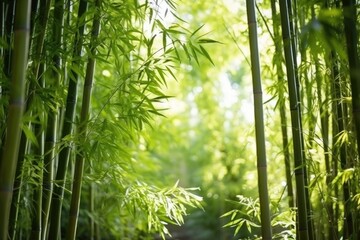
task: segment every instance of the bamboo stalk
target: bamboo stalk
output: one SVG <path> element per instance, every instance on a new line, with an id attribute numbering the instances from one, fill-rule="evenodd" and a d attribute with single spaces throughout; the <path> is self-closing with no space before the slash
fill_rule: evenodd
<path id="1" fill-rule="evenodd" d="M 94 183 L 90 183 L 89 186 L 89 210 L 91 214 L 93 214 L 95 209 L 95 185 Z M 90 238 L 91 240 L 95 240 L 95 223 L 93 217 L 90 217 L 89 221 L 90 223 Z M 92 171 L 90 169 L 90 175 Z M 91 169 L 91 166 L 90 167 Z"/>
<path id="2" fill-rule="evenodd" d="M 42 192 L 43 190 L 42 181 L 44 169 L 44 135 L 45 137 L 44 130 L 45 126 L 43 126 L 41 121 L 45 116 L 45 112 L 41 109 L 37 109 L 37 113 L 36 117 L 38 122 L 33 123 L 34 133 L 37 139 L 37 145 L 33 146 L 34 158 L 33 162 L 33 166 L 37 166 L 34 170 L 35 174 L 40 177 L 36 180 L 39 180 L 38 184 L 33 192 L 33 210 L 34 208 L 32 219 L 32 229 L 30 238 L 36 240 L 36 239 L 40 240 L 42 235 Z M 38 81 L 38 87 L 43 88 L 44 86 L 43 72 L 44 70 L 44 64 L 42 63 L 34 70 L 41 76 Z"/>
<path id="3" fill-rule="evenodd" d="M 326 173 L 326 177 L 327 195 L 325 200 L 326 208 L 327 215 L 328 239 L 337 239 L 337 233 L 334 229 L 336 222 L 334 216 L 333 206 L 331 198 L 332 198 L 331 193 L 330 185 L 333 179 L 332 175 L 332 171 L 330 155 L 330 147 L 329 142 L 330 138 L 329 129 L 330 123 L 329 125 L 330 118 L 329 111 L 326 104 L 328 101 L 328 99 L 323 100 L 323 96 L 322 92 L 324 91 L 326 96 L 331 96 L 330 91 L 329 84 L 323 82 L 319 64 L 320 60 L 317 53 L 313 53 L 313 60 L 315 64 L 315 76 L 317 91 L 317 97 L 319 109 L 320 119 L 320 123 L 323 149 L 324 153 L 324 157 Z"/>
<path id="4" fill-rule="evenodd" d="M 42 239 L 47 239 L 47 235 L 49 215 L 50 211 L 51 201 L 51 196 L 53 189 L 54 168 L 55 152 L 56 145 L 55 145 L 57 137 L 57 125 L 58 123 L 57 118 L 57 114 L 51 111 L 48 116 L 47 126 L 45 139 L 44 162 L 43 185 L 42 214 L 43 212 L 42 219 Z"/>
<path id="5" fill-rule="evenodd" d="M 35 22 L 35 15 L 37 12 L 37 2 L 32 2 L 32 11 L 33 33 L 37 32 L 32 49 L 33 50 L 32 57 L 33 65 L 32 63 L 30 71 L 34 79 L 38 79 L 39 73 L 39 68 L 42 55 L 48 17 L 50 9 L 50 1 L 41 0 L 39 7 L 38 18 Z M 11 207 L 10 222 L 10 229 L 9 233 L 11 238 L 15 237 L 17 224 L 18 210 L 21 194 L 22 170 L 26 148 L 29 144 L 23 131 L 21 135 L 21 139 L 16 175 L 17 179 L 14 184 L 13 203 Z M 31 115 L 40 110 L 31 110 L 31 106 L 34 96 L 36 90 L 41 84 L 32 81 L 30 88 L 29 95 L 27 98 L 26 107 L 25 111 L 29 111 Z M 38 214 L 34 214 L 34 216 L 37 220 L 34 219 L 34 222 L 38 222 L 37 226 L 33 225 L 36 228 L 41 228 L 41 224 L 39 222 L 41 210 L 41 203 L 37 203 L 42 193 L 37 190 L 33 194 L 37 196 L 37 200 L 34 200 L 34 204 L 37 208 Z M 42 141 L 39 141 L 40 145 L 35 147 L 35 150 L 40 162 L 36 162 L 35 164 L 39 163 L 40 176 L 42 176 L 42 158 L 43 150 Z M 35 123 L 34 128 L 35 130 L 43 131 L 43 127 Z M 44 133 L 35 133 L 35 135 L 40 136 Z M 38 237 L 32 236 L 32 240 Z M 41 111 L 37 114 L 43 114 Z M 37 230 L 33 232 L 39 231 Z"/>
<path id="6" fill-rule="evenodd" d="M 2 0 L 0 3 L 0 36 L 3 40 L 4 38 L 4 30 L 5 14 L 5 4 Z M 0 51 L 0 56 L 2 59 L 3 55 L 3 49 L 1 46 Z M 0 92 L 1 94 L 1 90 Z"/>
<path id="7" fill-rule="evenodd" d="M 43 240 L 47 239 L 48 224 L 51 202 L 51 198 L 53 191 L 54 169 L 54 164 L 56 156 L 55 154 L 58 128 L 58 107 L 59 106 L 55 105 L 53 110 L 48 111 L 48 115 L 47 126 L 45 140 L 44 172 L 43 181 L 43 197 L 42 201 L 43 205 L 42 207 L 43 211 L 42 222 L 43 229 L 42 234 L 42 238 Z M 56 90 L 60 82 L 61 60 L 62 38 L 63 32 L 64 4 L 64 0 L 57 0 L 54 6 L 53 15 L 54 20 L 52 30 L 52 41 L 56 50 L 56 51 L 52 59 L 52 64 L 55 69 L 51 72 L 51 76 L 47 82 L 47 87 L 54 87 Z"/>
<path id="8" fill-rule="evenodd" d="M 276 68 L 277 78 L 279 85 L 278 89 L 279 107 L 281 126 L 283 145 L 284 158 L 286 181 L 287 185 L 288 203 L 290 208 L 295 207 L 294 200 L 293 190 L 293 186 L 291 172 L 290 154 L 289 149 L 289 144 L 287 128 L 287 122 L 286 109 L 285 105 L 283 84 L 284 80 L 284 74 L 282 66 L 283 58 L 281 54 L 282 44 L 278 39 L 280 39 L 279 26 L 280 20 L 277 15 L 275 0 L 271 0 L 271 5 L 273 25 L 275 52 L 274 58 L 278 59 L 275 62 Z"/>
<path id="9" fill-rule="evenodd" d="M 353 0 L 343 0 L 343 5 L 344 25 L 347 48 L 350 76 L 351 88 L 353 111 L 353 115 L 355 122 L 355 126 L 357 133 L 358 154 L 360 155 L 360 61 L 358 53 L 358 49 L 357 45 L 358 41 L 357 25 L 356 18 L 357 20 L 356 6 L 356 2 Z"/>
<path id="10" fill-rule="evenodd" d="M 4 29 L 5 25 L 5 4 L 4 2 L 0 2 L 0 37 L 1 39 L 5 39 L 5 33 Z M 3 105 L 0 105 L 0 126 L 6 126 L 5 125 L 5 110 Z M 0 130 L 0 156 L 2 155 L 3 141 L 3 137 L 2 137 L 5 130 L 3 127 L 1 127 Z M 4 51 L 4 46 L 0 47 L 0 58 L 3 59 Z M 3 87 L 4 87 L 1 83 L 0 85 L 0 97 L 1 99 L 4 94 L 3 91 Z M 1 157 L 0 160 L 1 161 Z M 0 163 L 1 166 L 1 162 Z"/>
<path id="11" fill-rule="evenodd" d="M 285 58 L 288 83 L 291 117 L 292 130 L 293 138 L 294 158 L 295 178 L 297 198 L 298 216 L 298 235 L 301 240 L 305 240 L 309 239 L 308 226 L 307 222 L 308 216 L 306 201 L 304 169 L 305 167 L 303 155 L 303 142 L 301 130 L 300 111 L 300 102 L 298 94 L 298 88 L 297 84 L 293 54 L 293 50 L 290 37 L 290 24 L 288 12 L 287 1 L 285 0 L 280 0 L 281 26 L 282 27 L 283 43 Z"/>
<path id="12" fill-rule="evenodd" d="M 40 61 L 42 57 L 43 53 L 44 43 L 46 32 L 48 19 L 50 10 L 51 4 L 50 5 L 51 0 L 40 0 L 38 19 L 35 23 L 34 25 L 35 31 L 38 31 L 37 36 L 35 39 L 34 48 L 34 53 L 32 57 L 33 62 L 34 60 L 32 71 L 33 76 L 35 76 L 35 80 L 39 78 L 39 71 Z"/>
<path id="13" fill-rule="evenodd" d="M 4 14 L 3 18 L 4 24 L 3 34 L 5 43 L 4 49 L 2 49 L 3 61 L 3 68 L 4 76 L 8 79 L 10 79 L 11 65 L 12 52 L 11 43 L 13 32 L 13 25 L 15 6 L 15 1 L 10 1 L 12 2 L 4 3 Z M 0 156 L 2 156 L 6 137 L 6 131 L 4 127 L 1 131 L 0 150 Z M 6 125 L 6 120 L 8 112 L 7 106 L 3 106 L 1 110 L 3 113 L 4 118 L 2 120 L 3 127 Z M 9 96 L 9 91 L 8 87 L 3 87 L 2 85 L 1 92 L 1 96 Z M 0 165 L 2 160 L 0 157 Z"/>
<path id="14" fill-rule="evenodd" d="M 262 239 L 268 240 L 272 239 L 271 219 L 269 201 L 267 181 L 267 162 L 266 158 L 265 135 L 264 131 L 263 108 L 261 78 L 258 46 L 257 33 L 257 25 L 255 9 L 255 0 L 247 0 L 246 2 L 249 32 L 251 59 L 251 65 L 253 84 L 254 102 L 255 124 L 256 141 L 257 159 L 258 182 L 258 186 L 260 202 L 260 209 L 261 227 Z"/>
<path id="15" fill-rule="evenodd" d="M 40 119 L 44 118 L 44 114 L 43 109 L 35 109 L 35 113 L 37 110 L 38 118 L 39 122 L 33 124 L 35 133 L 38 139 L 38 145 L 33 147 L 35 147 L 35 158 L 34 165 L 39 166 L 36 170 L 37 175 L 40 176 L 40 180 L 38 188 L 35 189 L 33 195 L 33 201 L 34 213 L 32 219 L 32 224 L 31 239 L 41 239 L 43 229 L 42 226 L 43 225 L 42 220 L 43 211 L 42 206 L 42 195 L 43 189 L 42 184 L 44 161 L 44 126 L 41 126 Z M 50 0 L 39 0 L 39 11 L 38 16 L 34 17 L 39 19 L 33 19 L 34 31 L 38 34 L 33 44 L 34 53 L 32 58 L 33 62 L 32 73 L 36 80 L 38 80 L 38 83 L 30 84 L 34 86 L 32 86 L 30 95 L 28 101 L 27 107 L 30 108 L 33 96 L 35 93 L 37 88 L 44 88 L 44 81 L 43 77 L 39 77 L 39 70 L 41 65 L 41 74 L 44 69 L 44 64 L 40 64 L 43 53 L 44 42 L 47 24 L 48 17 L 50 10 Z"/>
<path id="16" fill-rule="evenodd" d="M 30 238 L 36 240 L 36 239 L 40 240 L 42 233 L 42 190 L 43 190 L 42 186 L 42 182 L 39 182 L 33 192 L 32 207 L 33 205 L 32 226 L 31 234 Z M 38 167 L 34 171 L 36 175 L 42 178 L 43 174 L 43 164 L 44 142 L 44 134 L 41 124 L 35 124 L 34 132 L 37 134 L 37 138 L 39 146 L 36 146 L 34 150 L 35 159 L 33 161 L 33 165 Z M 41 181 L 43 179 L 37 179 Z"/>
<path id="17" fill-rule="evenodd" d="M 21 184 L 23 180 L 22 169 L 23 163 L 25 156 L 26 151 L 28 142 L 24 133 L 22 131 L 19 149 L 18 160 L 16 171 L 14 185 L 13 196 L 10 214 L 9 225 L 9 238 L 11 239 L 15 239 L 16 237 L 16 233 L 18 225 L 18 216 L 22 190 L 22 184 Z"/>
<path id="18" fill-rule="evenodd" d="M 68 91 L 64 120 L 61 137 L 63 138 L 67 136 L 72 133 L 73 127 L 73 123 L 76 109 L 77 91 L 78 73 L 74 69 L 76 67 L 79 65 L 79 59 L 81 55 L 83 40 L 84 29 L 85 25 L 83 17 L 86 11 L 88 2 L 84 0 L 81 0 L 78 11 L 78 17 L 77 22 L 78 30 L 75 36 L 75 41 L 73 50 L 73 70 L 72 68 L 69 80 Z M 49 239 L 57 239 L 60 232 L 62 199 L 63 198 L 66 179 L 67 166 L 69 161 L 70 151 L 70 146 L 66 146 L 59 152 L 59 158 L 58 167 L 56 175 L 56 181 L 58 183 L 54 186 L 54 190 L 52 195 L 50 227 L 49 234 Z"/>
<path id="19" fill-rule="evenodd" d="M 341 75 L 339 69 L 339 62 L 337 58 L 336 52 L 333 50 L 331 53 L 331 58 L 332 68 L 331 66 L 334 91 L 335 106 L 334 108 L 335 116 L 334 120 L 337 124 L 333 133 L 334 143 L 338 142 L 339 137 L 341 132 L 345 131 L 345 125 L 348 114 L 346 103 L 343 103 L 342 99 L 345 93 L 344 88 L 341 83 Z M 350 225 L 350 231 L 352 228 L 352 220 L 351 209 L 349 204 L 350 200 L 350 193 L 349 182 L 344 182 L 342 187 L 343 199 L 344 212 L 343 219 L 343 238 L 348 238 L 349 234 L 349 230 L 348 225 Z M 348 157 L 348 149 L 346 144 L 342 144 L 339 146 L 334 146 L 334 156 L 336 157 L 333 161 L 334 176 L 337 176 L 338 172 L 338 162 L 340 162 L 340 166 L 343 171 L 348 167 L 347 161 Z M 340 209 L 339 204 L 336 204 L 335 209 L 336 216 L 338 219 L 341 218 L 340 213 Z M 336 8 L 340 8 L 340 2 L 336 1 L 334 4 Z M 339 190 L 337 187 L 335 190 L 335 196 L 339 197 Z"/>
<path id="20" fill-rule="evenodd" d="M 5 24 L 4 28 L 5 33 L 4 33 L 7 46 L 4 52 L 4 68 L 3 66 L 5 77 L 6 75 L 9 79 L 10 78 L 12 53 L 11 45 L 11 41 L 13 32 L 13 30 L 14 25 L 13 24 L 15 11 L 15 7 L 16 1 L 9 1 L 8 5 L 7 6 L 7 10 L 5 14 Z"/>
<path id="21" fill-rule="evenodd" d="M 21 130 L 22 118 L 24 108 L 26 75 L 26 71 L 28 59 L 28 54 L 30 31 L 30 17 L 31 1 L 25 0 L 16 0 L 16 6 L 14 30 L 14 47 L 12 61 L 10 97 L 9 110 L 7 122 L 7 132 L 4 149 L 2 156 L 0 171 L 0 212 L 2 213 L 0 217 L 0 235 L 1 239 L 7 239 L 10 209 L 13 191 L 13 187 L 16 169 Z"/>
<path id="22" fill-rule="evenodd" d="M 292 48 L 292 53 L 295 78 L 296 89 L 298 101 L 301 102 L 302 99 L 300 87 L 300 79 L 298 71 L 297 54 L 297 50 L 298 42 L 297 38 L 298 26 L 298 20 L 297 22 L 299 12 L 297 5 L 297 0 L 287 0 L 288 8 L 290 32 L 289 32 L 291 48 Z M 303 127 L 302 118 L 301 105 L 302 104 L 298 105 L 299 131 L 301 138 L 301 148 L 303 153 L 302 155 L 303 163 L 302 167 L 305 189 L 305 199 L 307 214 L 307 227 L 308 235 L 310 240 L 315 239 L 314 222 L 312 217 L 313 215 L 310 198 L 309 187 L 309 179 L 307 167 L 306 151 L 305 146 L 305 141 L 303 135 Z M 303 24 L 304 19 L 300 19 L 300 21 Z"/>
<path id="23" fill-rule="evenodd" d="M 343 17 L 346 42 L 348 59 L 349 69 L 351 88 L 352 106 L 352 110 L 355 128 L 356 132 L 357 146 L 357 152 L 360 157 L 360 62 L 358 48 L 357 16 L 356 5 L 356 0 L 342 0 L 343 8 Z M 345 203 L 345 212 L 344 233 L 343 235 L 344 239 L 350 238 L 354 234 L 352 214 L 350 210 L 350 200 Z M 346 185 L 344 185 L 344 199 L 350 199 L 350 192 Z M 345 169 L 351 167 L 352 163 L 347 163 L 342 162 L 342 168 Z"/>
<path id="24" fill-rule="evenodd" d="M 335 55 L 335 52 L 332 50 L 330 54 L 330 62 L 331 76 L 330 78 L 332 83 L 331 85 L 332 99 L 335 99 L 332 103 L 332 148 L 331 146 L 332 152 L 331 171 L 332 171 L 331 175 L 332 179 L 338 174 L 338 162 L 340 162 L 341 156 L 340 152 L 341 152 L 340 148 L 336 146 L 337 139 L 339 135 L 340 131 L 340 127 L 338 122 L 339 118 L 338 112 L 341 111 L 342 113 L 342 105 L 339 100 L 341 95 L 340 84 L 338 80 L 339 78 L 338 66 L 338 62 Z M 339 211 L 339 205 L 338 201 L 336 201 L 333 208 L 334 210 L 334 219 L 339 219 L 340 216 Z M 334 197 L 339 198 L 339 188 L 335 185 L 333 191 Z M 339 230 L 338 229 L 338 224 L 334 224 L 333 228 L 337 238 Z M 340 120 L 343 121 L 343 119 Z"/>
<path id="25" fill-rule="evenodd" d="M 301 13 L 297 10 L 297 1 L 287 0 L 288 5 L 290 29 L 290 34 L 291 36 L 290 41 L 292 48 L 293 56 L 293 60 L 295 68 L 295 79 L 297 88 L 296 89 L 299 101 L 301 103 L 302 99 L 300 88 L 300 77 L 303 76 L 305 81 L 305 87 L 307 96 L 307 107 L 308 111 L 310 111 L 309 115 L 311 120 L 308 121 L 309 142 L 310 148 L 314 142 L 315 130 L 315 126 L 316 118 L 310 109 L 312 109 L 313 101 L 312 102 L 313 96 L 313 85 L 312 81 L 308 78 L 308 71 L 305 67 L 303 74 L 299 75 L 298 71 L 298 67 L 296 53 L 296 33 L 298 28 L 296 19 L 298 18 L 296 15 L 300 13 L 300 17 L 299 21 L 300 25 L 300 28 L 305 25 L 307 9 L 302 8 Z M 309 189 L 309 179 L 308 175 L 306 153 L 305 144 L 305 140 L 303 136 L 303 127 L 302 120 L 301 105 L 299 105 L 299 116 L 302 151 L 303 151 L 303 159 L 304 165 L 303 169 L 305 189 L 305 198 L 307 214 L 308 231 L 309 239 L 315 239 L 314 222 L 313 217 L 312 219 L 313 214 L 311 206 L 310 196 Z M 307 62 L 306 49 L 300 49 L 301 57 L 301 62 L 306 63 Z M 292 9 L 291 5 L 295 6 Z M 294 12 L 295 14 L 291 13 Z"/>
<path id="26" fill-rule="evenodd" d="M 95 60 L 97 41 L 100 29 L 100 12 L 101 0 L 96 0 L 94 5 L 95 9 L 93 24 L 92 29 L 92 38 L 90 44 L 90 52 L 86 72 L 85 78 L 80 121 L 78 129 L 79 138 L 85 142 L 86 138 L 89 115 L 92 88 L 95 68 Z M 76 157 L 74 179 L 72 192 L 72 196 L 71 200 L 69 222 L 67 236 L 68 240 L 76 238 L 76 233 L 80 202 L 82 182 L 83 174 L 84 170 L 85 152 L 80 150 Z"/>
<path id="27" fill-rule="evenodd" d="M 342 92 L 341 79 L 339 71 L 335 52 L 333 50 L 331 54 L 332 69 L 332 74 L 334 93 L 334 116 L 335 128 L 333 132 L 333 142 L 334 144 L 338 142 L 341 132 L 345 131 L 344 122 L 344 108 L 342 100 L 343 96 Z M 339 161 L 342 170 L 346 169 L 347 155 L 347 149 L 346 144 L 342 144 L 339 146 L 333 145 L 333 167 L 334 171 L 333 176 L 336 176 L 338 171 L 337 166 Z M 350 212 L 349 205 L 345 204 L 351 199 L 348 198 L 350 194 L 348 184 L 346 181 L 343 185 L 343 194 L 344 198 L 343 200 L 345 208 L 343 212 Z M 340 218 L 339 210 L 338 204 L 335 209 L 335 215 L 338 220 Z M 345 220 L 343 223 L 343 229 L 347 229 L 346 225 L 348 224 Z M 335 195 L 340 198 L 336 192 L 338 192 L 336 188 Z M 343 233 L 347 236 L 347 230 Z M 337 229 L 336 224 L 333 228 Z"/>

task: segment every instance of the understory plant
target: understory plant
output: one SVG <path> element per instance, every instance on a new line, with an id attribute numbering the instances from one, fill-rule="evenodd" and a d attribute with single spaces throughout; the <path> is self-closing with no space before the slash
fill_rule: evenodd
<path id="1" fill-rule="evenodd" d="M 260 219 L 260 209 L 259 200 L 248 197 L 241 195 L 237 195 L 238 201 L 231 201 L 233 209 L 220 216 L 227 219 L 227 223 L 222 227 L 230 228 L 234 228 L 234 236 L 239 239 L 263 239 L 259 236 L 261 226 Z M 281 210 L 275 206 L 279 203 L 273 203 L 272 206 L 276 211 L 273 215 L 271 222 L 271 226 L 273 230 L 273 239 L 296 239 L 296 209 Z"/>

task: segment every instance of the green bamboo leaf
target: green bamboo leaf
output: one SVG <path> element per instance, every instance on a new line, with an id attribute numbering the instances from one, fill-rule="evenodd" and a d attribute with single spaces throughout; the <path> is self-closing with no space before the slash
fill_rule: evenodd
<path id="1" fill-rule="evenodd" d="M 235 225 L 242 225 L 244 221 L 244 219 L 237 219 L 232 221 L 231 221 L 223 226 L 224 227 L 233 227 Z"/>
<path id="2" fill-rule="evenodd" d="M 199 62 L 197 54 L 197 52 L 201 53 L 199 49 L 194 45 L 190 42 L 189 43 L 189 48 L 191 49 L 192 55 L 198 65 L 200 65 Z"/>
<path id="3" fill-rule="evenodd" d="M 231 215 L 232 214 L 237 210 L 233 210 L 229 211 L 221 215 L 220 217 L 225 217 Z"/>
<path id="4" fill-rule="evenodd" d="M 340 146 L 341 146 L 349 142 L 349 133 L 348 131 L 344 129 L 344 130 L 340 132 L 335 136 L 336 138 L 336 140 L 335 145 Z"/>
<path id="5" fill-rule="evenodd" d="M 187 56 L 189 61 L 191 60 L 191 56 L 186 45 L 187 44 L 180 43 L 182 47 L 185 52 L 186 56 Z"/>
<path id="6" fill-rule="evenodd" d="M 167 32 L 165 31 L 162 32 L 162 37 L 163 51 L 166 52 L 167 42 Z"/>
<path id="7" fill-rule="evenodd" d="M 162 31 L 166 31 L 167 30 L 165 26 L 164 26 L 160 20 L 156 19 L 155 21 L 158 26 L 159 26 Z"/>
<path id="8" fill-rule="evenodd" d="M 27 139 L 33 144 L 37 147 L 39 146 L 39 144 L 35 135 L 33 131 L 31 130 L 33 129 L 30 129 L 29 125 L 25 124 L 22 125 L 22 130 L 23 130 Z"/>
<path id="9" fill-rule="evenodd" d="M 163 83 L 166 87 L 167 86 L 167 82 L 165 76 L 164 70 L 160 68 L 156 68 L 157 71 L 161 78 L 162 81 L 162 85 Z"/>
<path id="10" fill-rule="evenodd" d="M 360 207 L 360 193 L 356 194 L 355 194 L 352 199 L 352 201 L 353 201 L 358 205 L 356 207 L 359 211 Z"/>
<path id="11" fill-rule="evenodd" d="M 167 29 L 167 32 L 174 34 L 183 35 L 185 35 L 185 32 L 175 29 L 174 25 L 173 27 L 172 25 L 171 27 Z"/>
<path id="12" fill-rule="evenodd" d="M 243 224 L 238 224 L 238 225 L 235 230 L 234 232 L 234 236 L 238 234 Z"/>
<path id="13" fill-rule="evenodd" d="M 341 183 L 344 184 L 348 182 L 354 177 L 355 169 L 353 168 L 347 168 L 349 169 L 345 169 L 342 174 Z"/>
<path id="14" fill-rule="evenodd" d="M 175 18 L 181 22 L 186 23 L 187 23 L 184 19 L 180 18 L 174 11 L 170 11 Z"/>
<path id="15" fill-rule="evenodd" d="M 250 224 L 249 221 L 245 221 L 245 224 L 248 231 L 250 234 L 252 231 L 252 229 Z"/>
<path id="16" fill-rule="evenodd" d="M 203 28 L 205 24 L 202 25 L 195 30 L 190 36 L 190 39 L 192 37 Z"/>
<path id="17" fill-rule="evenodd" d="M 175 80 L 177 79 L 175 75 L 171 69 L 167 66 L 166 67 L 166 68 L 168 71 L 172 76 Z"/>
<path id="18" fill-rule="evenodd" d="M 198 43 L 201 44 L 216 43 L 222 43 L 220 42 L 219 41 L 207 38 L 202 38 L 198 40 Z"/>
<path id="19" fill-rule="evenodd" d="M 212 65 L 216 66 L 215 65 L 207 51 L 206 52 L 205 48 L 200 45 L 199 48 L 200 46 L 201 51 L 203 54 L 212 64 Z"/>
<path id="20" fill-rule="evenodd" d="M 175 52 L 176 58 L 181 64 L 181 60 L 180 55 L 176 46 L 176 43 L 179 43 L 179 41 L 172 41 L 172 44 L 174 48 L 173 48 Z"/>
<path id="21" fill-rule="evenodd" d="M 165 95 L 160 95 L 162 96 L 158 96 L 151 99 L 152 102 L 161 102 L 163 100 L 169 100 L 167 99 L 172 98 L 175 96 Z M 195 190 L 195 188 L 191 189 L 189 190 Z"/>
<path id="22" fill-rule="evenodd" d="M 237 215 L 238 211 L 234 211 L 233 214 L 232 214 L 230 219 L 233 220 L 234 220 L 234 219 Z"/>

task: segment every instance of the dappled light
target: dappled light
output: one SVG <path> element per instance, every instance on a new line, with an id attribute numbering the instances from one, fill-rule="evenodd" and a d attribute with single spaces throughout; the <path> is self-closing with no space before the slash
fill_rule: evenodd
<path id="1" fill-rule="evenodd" d="M 355 0 L 333 0 L 311 1 L 301 0 L 241 1 L 133 0 L 56 0 L 19 0 L 0 2 L 1 35 L 0 50 L 0 240 L 15 239 L 54 239 L 189 240 L 290 239 L 311 240 L 360 239 L 360 188 L 359 184 L 360 126 L 360 77 L 358 5 Z"/>

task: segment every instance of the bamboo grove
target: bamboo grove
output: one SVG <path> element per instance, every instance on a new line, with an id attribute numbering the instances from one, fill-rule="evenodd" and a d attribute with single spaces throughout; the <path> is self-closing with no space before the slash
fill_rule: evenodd
<path id="1" fill-rule="evenodd" d="M 202 55 L 211 60 L 203 45 L 213 40 L 200 38 L 198 34 L 200 27 L 192 32 L 177 24 L 169 24 L 164 21 L 167 15 L 177 18 L 173 1 L 163 2 L 161 6 L 154 2 L 93 0 L 70 1 L 58 0 L 20 0 L 16 1 L 0 1 L 1 29 L 1 73 L 0 92 L 1 98 L 0 117 L 1 121 L 0 200 L 0 239 L 74 239 L 80 236 L 90 239 L 110 238 L 135 239 L 146 233 L 156 233 L 163 238 L 169 233 L 165 222 L 181 225 L 186 211 L 186 206 L 199 207 L 201 198 L 176 184 L 158 187 L 133 171 L 134 152 L 139 142 L 139 134 L 144 125 L 150 125 L 152 117 L 162 114 L 155 104 L 169 97 L 161 91 L 168 78 L 175 78 L 175 66 L 178 62 L 195 59 Z"/>
<path id="2" fill-rule="evenodd" d="M 283 144 L 284 168 L 287 184 L 288 209 L 296 209 L 296 225 L 292 226 L 296 234 L 296 239 L 356 239 L 360 238 L 359 217 L 359 153 L 359 96 L 360 68 L 359 64 L 358 5 L 357 1 L 314 1 L 272 0 L 270 4 L 262 3 L 255 7 L 254 1 L 246 1 L 249 26 L 249 38 L 251 50 L 251 59 L 253 80 L 259 77 L 259 73 L 253 70 L 259 67 L 258 50 L 251 46 L 257 45 L 257 35 L 253 33 L 252 26 L 256 26 L 255 11 L 261 16 L 258 20 L 269 34 L 273 42 L 274 52 L 271 70 L 274 74 L 272 93 L 277 99 L 276 107 L 279 111 Z M 269 214 L 269 210 L 262 207 L 262 195 L 267 196 L 266 188 L 261 188 L 259 183 L 259 191 L 261 218 L 261 228 L 267 229 L 271 222 L 261 216 Z M 262 111 L 255 98 L 255 125 L 261 124 L 256 116 Z M 267 230 L 262 230 L 262 239 L 272 239 Z M 290 234 L 276 232 L 273 237 L 281 239 Z M 254 83 L 254 98 L 261 93 L 261 89 L 255 89 L 256 83 Z M 227 225 L 234 227 L 239 226 L 239 221 L 235 220 Z M 232 220 L 238 211 L 234 210 L 224 215 L 233 214 Z M 258 162 L 258 167 L 266 168 L 266 164 Z M 263 14 L 270 6 L 271 14 Z M 258 174 L 262 174 L 266 176 L 266 172 L 258 170 Z M 266 160 L 271 164 L 271 159 Z M 277 212 L 278 208 L 271 211 Z"/>
<path id="3" fill-rule="evenodd" d="M 1 0 L 0 5 L 0 123 L 0 239 L 165 239 L 171 235 L 194 229 L 185 239 L 315 239 L 360 239 L 360 105 L 359 2 L 354 0 L 293 0 L 247 1 L 99 0 Z M 254 121 L 247 125 L 245 116 L 249 110 L 240 105 L 247 88 L 243 85 L 247 76 L 251 79 Z M 226 80 L 236 87 L 238 100 L 230 107 L 225 105 L 227 92 L 221 96 Z M 188 112 L 177 109 L 178 115 L 163 108 L 164 103 L 181 97 Z M 186 219 L 191 223 L 182 230 L 174 230 L 172 225 L 183 225 Z M 257 174 L 257 178 L 247 180 L 248 172 Z M 228 67 L 234 71 L 215 75 Z M 177 171 L 181 173 L 179 178 L 170 175 Z"/>

